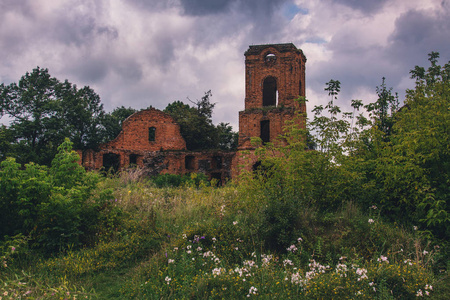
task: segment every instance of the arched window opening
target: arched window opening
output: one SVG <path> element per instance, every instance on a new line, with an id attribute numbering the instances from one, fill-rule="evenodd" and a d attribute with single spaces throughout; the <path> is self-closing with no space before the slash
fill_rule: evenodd
<path id="1" fill-rule="evenodd" d="M 260 122 L 260 137 L 262 140 L 263 144 L 270 142 L 270 121 L 268 120 L 264 120 Z"/>
<path id="2" fill-rule="evenodd" d="M 150 142 L 154 142 L 156 138 L 156 128 L 154 127 L 149 127 L 149 130 L 148 139 Z"/>
<path id="3" fill-rule="evenodd" d="M 272 53 L 270 53 L 265 56 L 265 61 L 268 62 L 274 62 L 276 59 L 276 55 Z"/>
<path id="4" fill-rule="evenodd" d="M 273 77 L 268 77 L 264 80 L 263 87 L 263 106 L 276 106 L 278 98 L 277 100 L 278 95 L 276 79 Z"/>
<path id="5" fill-rule="evenodd" d="M 303 95 L 302 94 L 302 82 L 300 79 L 299 84 L 299 96 Z"/>

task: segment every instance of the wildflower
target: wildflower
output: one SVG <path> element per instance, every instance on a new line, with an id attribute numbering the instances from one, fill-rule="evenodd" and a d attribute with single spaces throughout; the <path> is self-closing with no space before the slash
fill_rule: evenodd
<path id="1" fill-rule="evenodd" d="M 216 242 L 217 240 L 214 236 L 212 239 L 213 242 Z"/>
<path id="2" fill-rule="evenodd" d="M 238 221 L 233 221 L 233 225 L 237 225 L 238 223 Z"/>
<path id="3" fill-rule="evenodd" d="M 300 236 L 298 239 L 298 242 L 302 242 L 303 240 Z"/>
<path id="4" fill-rule="evenodd" d="M 292 261 L 288 259 L 286 259 L 283 261 L 283 265 L 285 266 L 289 265 L 293 265 Z"/>
<path id="5" fill-rule="evenodd" d="M 187 235 L 185 234 L 183 234 L 182 237 L 183 239 L 187 239 Z"/>
<path id="6" fill-rule="evenodd" d="M 421 289 L 419 289 L 416 294 L 416 297 L 423 297 L 423 293 Z"/>
<path id="7" fill-rule="evenodd" d="M 374 220 L 373 219 L 369 219 L 368 222 L 370 224 L 374 223 Z"/>
<path id="8" fill-rule="evenodd" d="M 168 262 L 169 264 L 174 263 L 174 259 L 168 259 Z"/>
<path id="9" fill-rule="evenodd" d="M 423 251 L 423 255 L 427 255 L 429 252 L 425 250 Z"/>
<path id="10" fill-rule="evenodd" d="M 429 290 L 433 290 L 433 287 L 430 285 L 426 284 L 425 288 L 426 290 L 429 289 Z"/>
<path id="11" fill-rule="evenodd" d="M 347 266 L 344 264 L 338 264 L 336 267 L 336 273 L 342 277 L 347 277 L 347 273 L 346 275 L 347 270 Z"/>
<path id="12" fill-rule="evenodd" d="M 237 247 L 234 248 L 236 251 L 240 249 Z"/>
<path id="13" fill-rule="evenodd" d="M 258 290 L 257 289 L 256 287 L 252 286 L 251 287 L 249 290 L 249 292 L 247 296 L 248 297 L 250 297 L 252 295 L 256 295 Z"/>
<path id="14" fill-rule="evenodd" d="M 244 266 L 248 266 L 249 268 L 256 267 L 256 268 L 259 266 L 257 266 L 255 261 L 251 260 L 247 260 L 243 262 Z"/>
<path id="15" fill-rule="evenodd" d="M 367 274 L 367 270 L 363 268 L 359 268 L 356 270 L 356 274 L 359 276 L 361 276 L 356 280 L 359 281 L 363 279 L 368 279 Z"/>
<path id="16" fill-rule="evenodd" d="M 387 257 L 382 255 L 381 254 L 380 258 L 377 259 L 378 262 L 385 262 L 389 263 L 389 261 Z"/>
<path id="17" fill-rule="evenodd" d="M 221 268 L 214 268 L 212 271 L 212 273 L 214 277 L 219 276 L 220 276 L 223 269 Z"/>
<path id="18" fill-rule="evenodd" d="M 273 255 L 266 255 L 262 254 L 261 256 L 262 260 L 262 264 L 263 268 L 264 266 L 268 266 L 273 257 Z"/>
<path id="19" fill-rule="evenodd" d="M 13 252 L 17 249 L 15 247 L 11 247 L 11 251 Z"/>
<path id="20" fill-rule="evenodd" d="M 292 252 L 294 252 L 298 250 L 296 246 L 295 245 L 291 245 L 291 246 L 287 248 L 287 251 Z"/>
<path id="21" fill-rule="evenodd" d="M 419 228 L 417 226 L 413 226 L 414 231 L 415 231 Z"/>
<path id="22" fill-rule="evenodd" d="M 368 208 L 376 210 L 377 208 L 377 206 L 373 205 Z"/>
<path id="23" fill-rule="evenodd" d="M 203 248 L 199 247 L 198 246 L 197 251 L 202 251 L 202 249 Z"/>
<path id="24" fill-rule="evenodd" d="M 178 251 L 178 247 L 174 247 L 173 251 Z"/>
<path id="25" fill-rule="evenodd" d="M 187 254 L 191 254 L 193 252 L 191 250 L 187 250 L 186 252 Z"/>
<path id="26" fill-rule="evenodd" d="M 167 276 L 165 278 L 166 283 L 169 285 L 171 280 L 171 278 Z"/>

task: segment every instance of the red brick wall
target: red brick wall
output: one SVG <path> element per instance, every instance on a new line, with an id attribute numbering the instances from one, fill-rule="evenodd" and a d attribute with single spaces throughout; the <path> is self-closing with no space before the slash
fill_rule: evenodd
<path id="1" fill-rule="evenodd" d="M 278 93 L 278 101 L 279 105 L 288 106 L 294 106 L 294 99 L 305 95 L 305 67 L 306 59 L 301 50 L 297 49 L 293 44 L 277 44 L 275 45 L 264 45 L 250 46 L 245 55 L 246 80 L 245 101 L 245 109 L 257 108 L 263 106 L 262 100 L 263 96 L 263 83 L 266 78 L 271 76 L 276 78 Z M 274 54 L 272 58 L 267 57 L 268 54 Z"/>
<path id="2" fill-rule="evenodd" d="M 100 145 L 100 149 L 107 149 L 111 150 L 116 149 L 122 149 L 148 151 L 171 150 L 184 150 L 186 146 L 185 142 L 180 133 L 179 125 L 168 115 L 161 111 L 154 109 L 150 109 L 140 111 L 132 115 L 123 122 L 122 131 L 113 141 Z M 155 127 L 155 141 L 149 141 L 149 127 Z"/>

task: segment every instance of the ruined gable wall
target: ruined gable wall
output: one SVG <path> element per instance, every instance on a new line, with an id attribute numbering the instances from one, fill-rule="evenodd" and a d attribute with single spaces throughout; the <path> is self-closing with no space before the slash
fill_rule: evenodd
<path id="1" fill-rule="evenodd" d="M 122 130 L 116 139 L 110 142 L 100 145 L 101 150 L 117 150 L 121 149 L 125 150 L 148 151 L 171 150 L 184 150 L 186 147 L 186 143 L 181 135 L 179 125 L 167 114 L 153 108 L 152 109 L 144 110 L 138 112 L 132 115 L 123 122 Z M 155 137 L 154 141 L 149 141 L 149 127 L 155 127 Z"/>

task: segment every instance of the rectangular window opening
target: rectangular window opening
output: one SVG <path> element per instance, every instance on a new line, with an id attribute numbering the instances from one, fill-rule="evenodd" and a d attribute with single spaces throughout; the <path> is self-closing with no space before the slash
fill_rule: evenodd
<path id="1" fill-rule="evenodd" d="M 148 133 L 149 132 L 148 136 L 148 140 L 151 142 L 155 141 L 156 135 L 156 128 L 154 127 L 149 127 Z"/>
<path id="2" fill-rule="evenodd" d="M 263 143 L 264 144 L 270 142 L 270 122 L 269 120 L 265 120 L 260 122 L 260 138 L 262 139 Z"/>

